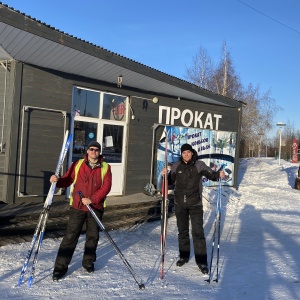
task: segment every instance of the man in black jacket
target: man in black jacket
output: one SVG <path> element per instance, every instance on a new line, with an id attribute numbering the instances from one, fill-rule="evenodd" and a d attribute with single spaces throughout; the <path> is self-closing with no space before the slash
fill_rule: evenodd
<path id="1" fill-rule="evenodd" d="M 225 174 L 223 170 L 215 172 L 204 163 L 197 158 L 197 153 L 188 143 L 181 146 L 181 160 L 173 164 L 169 176 L 169 184 L 175 183 L 174 193 L 175 199 L 175 214 L 177 219 L 179 250 L 180 257 L 176 264 L 180 267 L 189 261 L 190 255 L 189 219 L 191 219 L 192 233 L 196 263 L 203 274 L 208 274 L 206 242 L 204 233 L 203 222 L 202 188 L 202 177 L 204 176 L 211 180 L 216 181 L 220 178 L 224 178 Z M 162 171 L 162 175 L 166 174 L 167 170 L 164 168 Z"/>

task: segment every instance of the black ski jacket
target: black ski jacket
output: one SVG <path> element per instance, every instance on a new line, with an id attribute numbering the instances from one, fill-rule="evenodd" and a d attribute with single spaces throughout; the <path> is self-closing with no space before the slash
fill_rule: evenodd
<path id="1" fill-rule="evenodd" d="M 187 163 L 185 163 L 182 159 L 172 165 L 171 171 L 168 177 L 170 182 L 168 184 L 175 184 L 174 192 L 175 200 L 175 204 L 185 205 L 189 206 L 198 205 L 202 205 L 202 177 L 204 176 L 209 179 L 215 181 L 219 180 L 219 172 L 214 171 L 203 162 L 197 159 L 197 153 L 194 149 L 192 160 Z"/>

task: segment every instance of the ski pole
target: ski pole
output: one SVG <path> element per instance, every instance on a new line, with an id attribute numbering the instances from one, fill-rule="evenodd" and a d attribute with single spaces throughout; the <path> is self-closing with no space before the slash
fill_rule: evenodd
<path id="1" fill-rule="evenodd" d="M 164 168 L 165 166 L 167 172 L 166 173 L 163 178 L 162 192 L 161 213 L 161 240 L 160 238 L 161 246 L 161 267 L 160 278 L 163 279 L 164 277 L 164 265 L 165 259 L 166 245 L 166 241 L 168 217 L 167 212 L 168 214 L 168 201 L 169 203 L 168 196 L 168 135 L 169 131 L 165 131 L 165 155 Z"/>
<path id="2" fill-rule="evenodd" d="M 207 280 L 210 284 L 211 280 L 211 274 L 212 266 L 214 251 L 215 238 L 216 230 L 217 216 L 217 212 L 216 212 L 214 224 L 214 228 L 212 242 L 212 246 L 211 255 L 210 264 L 209 275 L 209 279 Z"/>
<path id="3" fill-rule="evenodd" d="M 165 252 L 166 243 L 167 225 L 167 213 L 168 203 L 168 199 L 163 199 L 161 204 L 162 214 L 161 212 L 162 217 L 161 232 L 161 269 L 160 278 L 163 279 L 164 277 L 164 270 Z"/>
<path id="4" fill-rule="evenodd" d="M 138 281 L 137 276 L 136 274 L 127 260 L 110 235 L 100 220 L 97 216 L 94 211 L 90 206 L 88 203 L 87 205 L 86 205 L 89 210 L 99 226 L 103 232 L 104 232 L 111 243 L 113 247 L 133 277 L 136 283 L 138 284 L 140 290 L 141 289 L 145 289 L 145 288 L 144 284 Z M 78 193 L 81 199 L 84 198 L 83 194 L 79 191 Z"/>
<path id="5" fill-rule="evenodd" d="M 221 179 L 219 179 L 218 189 L 217 198 L 217 206 L 215 216 L 214 224 L 214 228 L 212 240 L 212 247 L 210 263 L 209 275 L 209 279 L 205 281 L 211 282 L 211 278 L 212 272 L 211 273 L 214 253 L 215 240 L 217 228 L 217 220 L 218 222 L 218 243 L 217 248 L 218 246 L 217 253 L 217 276 L 215 281 L 218 282 L 218 266 L 219 262 L 220 244 L 220 234 L 221 214 L 221 197 L 222 193 L 221 188 Z"/>
<path id="6" fill-rule="evenodd" d="M 219 179 L 218 196 L 218 203 L 217 207 L 218 211 L 218 240 L 217 257 L 217 272 L 215 281 L 218 282 L 219 272 L 219 264 L 220 246 L 220 238 L 221 232 L 220 234 L 221 228 L 221 198 L 222 190 L 221 179 Z"/>

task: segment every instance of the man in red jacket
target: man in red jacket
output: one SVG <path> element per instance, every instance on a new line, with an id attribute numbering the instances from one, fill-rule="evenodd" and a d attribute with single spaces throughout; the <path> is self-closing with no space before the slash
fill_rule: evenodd
<path id="1" fill-rule="evenodd" d="M 92 141 L 88 146 L 87 152 L 83 159 L 74 162 L 63 176 L 59 177 L 52 175 L 49 182 L 56 182 L 56 186 L 65 188 L 73 184 L 73 189 L 70 196 L 70 203 L 69 218 L 66 232 L 60 245 L 55 262 L 53 274 L 53 281 L 58 281 L 66 274 L 78 241 L 84 222 L 86 222 L 86 239 L 82 263 L 83 268 L 89 273 L 94 272 L 94 263 L 96 260 L 96 251 L 99 238 L 99 226 L 86 206 L 88 203 L 101 221 L 105 205 L 105 198 L 111 189 L 112 179 L 111 169 L 110 165 L 103 161 L 103 156 L 100 155 L 101 147 L 98 142 Z M 85 196 L 81 199 L 78 193 L 80 191 Z"/>

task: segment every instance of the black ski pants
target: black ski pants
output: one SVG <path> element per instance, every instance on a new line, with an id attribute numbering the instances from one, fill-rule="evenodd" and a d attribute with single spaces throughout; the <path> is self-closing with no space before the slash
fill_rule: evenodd
<path id="1" fill-rule="evenodd" d="M 99 239 L 99 226 L 90 212 L 87 212 L 80 210 L 75 209 L 71 207 L 69 211 L 69 218 L 67 226 L 66 232 L 60 245 L 55 262 L 54 271 L 67 272 L 69 264 L 70 263 L 81 233 L 85 221 L 86 223 L 86 238 L 83 257 L 82 262 L 82 266 L 84 267 L 92 265 L 96 259 L 96 251 Z M 101 221 L 105 209 L 101 210 L 94 210 L 95 213 Z"/>
<path id="2" fill-rule="evenodd" d="M 186 203 L 181 205 L 175 202 L 175 213 L 177 220 L 178 234 L 179 252 L 180 258 L 189 259 L 190 255 L 190 248 L 189 225 L 189 220 L 191 220 L 192 234 L 194 249 L 195 259 L 197 264 L 203 264 L 207 265 L 207 256 L 206 243 L 203 225 L 203 205 L 194 205 L 189 207 Z"/>

